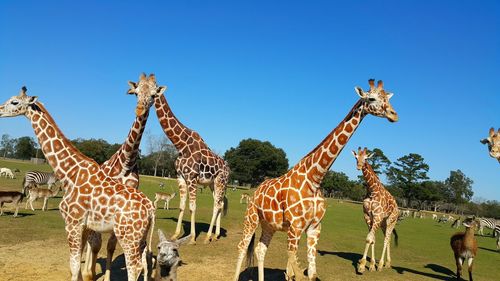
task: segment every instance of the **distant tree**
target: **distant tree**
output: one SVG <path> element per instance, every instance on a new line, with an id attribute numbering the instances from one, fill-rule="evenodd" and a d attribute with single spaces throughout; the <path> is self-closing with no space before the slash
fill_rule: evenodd
<path id="1" fill-rule="evenodd" d="M 418 188 L 417 184 L 423 180 L 428 179 L 427 172 L 429 171 L 429 167 L 424 161 L 424 159 L 420 154 L 411 153 L 400 158 L 390 166 L 387 172 L 387 177 L 390 183 L 391 184 L 398 187 L 403 191 L 403 195 L 407 200 L 408 204 L 411 205 L 411 201 L 416 198 L 416 189 Z"/>
<path id="2" fill-rule="evenodd" d="M 465 203 L 471 200 L 473 194 L 472 187 L 473 181 L 464 174 L 460 169 L 456 171 L 450 171 L 450 175 L 445 181 L 445 185 L 447 190 L 447 194 L 448 202 L 456 204 L 456 205 Z"/>
<path id="3" fill-rule="evenodd" d="M 25 136 L 17 139 L 15 143 L 15 158 L 20 159 L 30 159 L 36 155 L 36 142 L 31 137 Z"/>
<path id="4" fill-rule="evenodd" d="M 112 154 L 110 149 L 111 145 L 108 142 L 102 139 L 85 139 L 79 138 L 71 141 L 75 146 L 77 148 L 85 155 L 95 160 L 99 164 L 103 163 L 115 152 L 114 150 Z"/>
<path id="5" fill-rule="evenodd" d="M 251 184 L 253 187 L 259 184 L 267 177 L 277 177 L 284 173 L 288 170 L 288 160 L 285 153 L 282 149 L 276 147 L 269 142 L 252 139 L 246 139 L 241 141 L 236 148 L 231 148 L 224 154 L 224 158 L 229 164 L 231 171 L 231 180 L 238 180 L 240 184 Z"/>
<path id="6" fill-rule="evenodd" d="M 16 142 L 16 140 L 11 138 L 8 134 L 3 134 L 1 138 L 0 145 L 0 155 L 5 158 L 6 157 L 13 157 L 14 155 L 14 149 Z"/>
<path id="7" fill-rule="evenodd" d="M 351 190 L 355 184 L 355 182 L 351 181 L 346 174 L 342 172 L 328 171 L 325 176 L 321 184 L 321 187 L 325 194 L 335 194 L 342 197 L 347 197 Z"/>
<path id="8" fill-rule="evenodd" d="M 382 150 L 378 148 L 373 148 L 375 149 L 371 150 L 368 149 L 367 153 L 368 155 L 372 154 L 372 155 L 367 161 L 371 166 L 374 171 L 379 177 L 383 174 L 387 173 L 387 171 L 391 165 L 391 161 L 386 157 Z M 362 174 L 358 175 L 358 180 L 362 182 L 364 178 Z"/>
<path id="9" fill-rule="evenodd" d="M 145 156 L 141 156 L 141 157 L 138 161 L 139 170 L 141 174 L 154 175 L 165 177 L 176 177 L 176 172 L 174 163 L 178 155 L 176 148 L 171 144 L 167 144 L 161 148 L 164 150 L 154 152 Z"/>

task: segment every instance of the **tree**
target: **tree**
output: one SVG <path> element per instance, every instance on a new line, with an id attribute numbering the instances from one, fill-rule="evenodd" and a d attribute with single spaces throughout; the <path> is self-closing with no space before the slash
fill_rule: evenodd
<path id="1" fill-rule="evenodd" d="M 321 187 L 325 194 L 335 194 L 342 197 L 346 197 L 349 192 L 349 190 L 353 187 L 355 183 L 349 179 L 349 178 L 344 172 L 327 171 L 323 180 L 321 183 Z"/>
<path id="2" fill-rule="evenodd" d="M 252 139 L 246 139 L 241 141 L 236 148 L 231 148 L 225 153 L 224 157 L 231 169 L 231 180 L 238 180 L 242 184 L 250 184 L 253 186 L 260 184 L 266 177 L 276 177 L 286 172 L 288 168 L 288 160 L 285 153 L 282 149 L 277 148 L 267 141 L 263 141 Z"/>
<path id="3" fill-rule="evenodd" d="M 0 143 L 0 147 L 1 147 L 0 151 L 0 155 L 5 158 L 6 157 L 10 157 L 14 156 L 14 149 L 16 142 L 16 140 L 11 138 L 10 137 L 8 134 L 3 134 Z"/>
<path id="4" fill-rule="evenodd" d="M 117 144 L 111 145 L 106 141 L 102 139 L 85 139 L 79 138 L 71 141 L 75 146 L 78 149 L 85 155 L 95 160 L 98 164 L 102 164 L 112 156 L 120 146 Z"/>
<path id="5" fill-rule="evenodd" d="M 31 137 L 25 136 L 17 139 L 15 145 L 15 157 L 18 159 L 30 159 L 30 158 L 35 156 L 36 154 L 36 143 Z"/>
<path id="6" fill-rule="evenodd" d="M 453 203 L 459 205 L 470 201 L 473 195 L 472 187 L 473 181 L 464 174 L 460 169 L 456 171 L 450 171 L 450 176 L 445 180 L 445 184 L 447 193 L 448 202 Z"/>
<path id="7" fill-rule="evenodd" d="M 390 166 L 391 162 L 385 155 L 382 150 L 378 148 L 374 148 L 373 150 L 369 150 L 367 151 L 367 155 L 373 154 L 367 161 L 371 166 L 375 173 L 380 176 L 382 174 L 387 173 L 388 170 Z M 364 178 L 362 174 L 358 176 L 358 180 L 362 182 Z"/>
<path id="8" fill-rule="evenodd" d="M 402 189 L 404 197 L 408 200 L 408 204 L 411 204 L 411 200 L 415 199 L 416 193 L 417 183 L 423 180 L 428 179 L 427 172 L 429 171 L 429 167 L 424 161 L 424 159 L 420 154 L 411 153 L 400 158 L 394 163 L 389 168 L 387 172 L 387 177 L 390 183 Z"/>

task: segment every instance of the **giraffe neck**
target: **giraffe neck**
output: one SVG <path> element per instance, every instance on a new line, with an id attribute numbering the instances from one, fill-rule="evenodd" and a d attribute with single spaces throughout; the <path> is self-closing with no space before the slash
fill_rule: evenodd
<path id="1" fill-rule="evenodd" d="M 113 154 L 111 158 L 101 165 L 101 167 L 106 168 L 110 167 L 112 175 L 118 174 L 123 175 L 129 172 L 135 172 L 136 162 L 138 156 L 140 143 L 148 118 L 149 114 L 149 110 L 147 110 L 146 113 L 140 116 L 136 116 L 135 120 L 124 143 L 121 146 L 117 152 Z"/>
<path id="2" fill-rule="evenodd" d="M 154 102 L 157 115 L 162 128 L 167 136 L 171 141 L 174 146 L 180 151 L 187 145 L 185 141 L 189 135 L 190 136 L 192 131 L 181 123 L 176 117 L 173 113 L 164 95 L 159 95 L 161 96 L 156 97 Z"/>
<path id="3" fill-rule="evenodd" d="M 318 188 L 322 180 L 331 166 L 356 130 L 363 119 L 366 115 L 364 111 L 364 102 L 360 99 L 343 120 L 338 125 L 335 129 L 330 132 L 322 142 L 299 162 L 293 169 L 297 169 L 301 166 L 305 166 L 307 173 L 307 175 L 313 185 L 314 188 Z"/>
<path id="4" fill-rule="evenodd" d="M 368 162 L 365 162 L 362 168 L 363 177 L 364 177 L 367 184 L 367 188 L 368 192 L 372 192 L 377 191 L 380 189 L 380 181 L 377 175 L 374 171 L 371 166 Z"/>
<path id="5" fill-rule="evenodd" d="M 78 166 L 86 162 L 85 166 L 87 166 L 96 164 L 94 160 L 82 154 L 64 135 L 46 109 L 40 103 L 36 103 L 33 107 L 29 109 L 26 115 L 29 120 L 30 120 L 36 136 L 38 140 L 42 151 L 49 164 L 53 169 L 58 179 L 75 184 L 80 167 Z"/>

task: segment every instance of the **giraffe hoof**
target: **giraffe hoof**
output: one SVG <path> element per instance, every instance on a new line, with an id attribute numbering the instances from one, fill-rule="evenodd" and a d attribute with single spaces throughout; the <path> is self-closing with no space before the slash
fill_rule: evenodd
<path id="1" fill-rule="evenodd" d="M 384 264 L 383 263 L 379 263 L 377 267 L 377 271 L 382 271 L 384 267 Z"/>
<path id="2" fill-rule="evenodd" d="M 389 263 L 387 263 L 383 266 L 388 269 L 392 268 L 391 264 Z"/>
<path id="3" fill-rule="evenodd" d="M 188 243 L 190 245 L 196 245 L 196 243 L 195 239 L 191 239 Z"/>
<path id="4" fill-rule="evenodd" d="M 205 245 L 210 244 L 211 240 L 210 238 L 206 238 L 204 241 L 204 243 Z"/>
<path id="5" fill-rule="evenodd" d="M 375 264 L 370 264 L 369 269 L 370 272 L 372 272 L 376 270 Z"/>

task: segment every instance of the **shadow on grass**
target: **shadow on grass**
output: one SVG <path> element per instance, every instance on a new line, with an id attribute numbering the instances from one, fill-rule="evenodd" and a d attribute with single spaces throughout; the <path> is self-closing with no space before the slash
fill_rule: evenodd
<path id="1" fill-rule="evenodd" d="M 487 248 L 481 247 L 477 247 L 480 249 L 492 252 L 499 252 L 499 250 Z"/>
<path id="2" fill-rule="evenodd" d="M 127 273 L 125 259 L 124 254 L 122 254 L 114 258 L 114 259 L 111 264 L 111 280 L 127 280 Z M 98 274 L 96 274 L 96 280 L 103 276 L 104 276 L 106 268 L 106 258 L 98 258 L 97 260 L 97 264 L 99 264 L 102 270 L 102 272 Z"/>
<path id="3" fill-rule="evenodd" d="M 401 267 L 393 266 L 392 268 L 398 272 L 400 274 L 408 273 L 427 277 L 439 280 L 453 280 L 457 279 L 453 276 L 455 275 L 449 276 L 454 273 L 453 272 L 447 268 L 443 267 L 439 265 L 431 264 L 429 264 L 424 267 L 430 269 L 434 271 L 446 275 L 440 275 L 431 273 L 423 272 L 417 270 Z"/>
<path id="4" fill-rule="evenodd" d="M 196 239 L 198 238 L 201 232 L 207 233 L 210 225 L 206 223 L 200 222 L 195 222 L 195 224 L 196 232 L 195 230 Z M 189 234 L 191 230 L 191 223 L 188 221 L 184 221 L 183 219 L 182 223 L 183 229 L 185 235 Z M 227 237 L 227 230 L 221 227 L 220 230 L 220 234 L 219 238 L 222 237 Z M 169 217 L 167 218 L 159 218 L 157 219 L 169 220 L 173 221 L 176 223 L 178 222 L 178 218 L 174 217 Z M 215 226 L 214 224 L 213 231 L 215 231 Z"/>
<path id="5" fill-rule="evenodd" d="M 280 269 L 276 269 L 264 268 L 264 280 L 282 281 L 286 280 L 285 277 L 285 270 Z M 238 281 L 244 281 L 257 280 L 258 278 L 258 268 L 256 267 L 248 267 L 250 268 L 246 268 L 243 272 L 241 272 L 239 276 Z M 316 281 L 321 281 L 321 279 L 317 277 Z M 303 273 L 307 276 L 307 270 Z"/>
<path id="6" fill-rule="evenodd" d="M 332 252 L 328 251 L 318 250 L 318 252 L 321 256 L 328 255 L 332 255 L 337 256 L 346 260 L 348 260 L 352 262 L 352 265 L 356 273 L 356 274 L 361 275 L 361 274 L 357 269 L 358 262 L 362 257 L 362 255 L 358 253 L 342 252 Z"/>
<path id="7" fill-rule="evenodd" d="M 19 211 L 16 218 L 20 218 L 25 217 L 32 216 L 35 214 L 29 213 L 23 213 Z M 6 211 L 4 211 L 2 216 L 13 216 L 14 212 Z"/>

